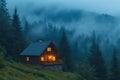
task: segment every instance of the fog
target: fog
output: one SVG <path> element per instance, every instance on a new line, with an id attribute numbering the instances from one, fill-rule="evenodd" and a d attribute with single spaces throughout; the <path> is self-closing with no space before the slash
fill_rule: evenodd
<path id="1" fill-rule="evenodd" d="M 105 17 L 105 19 L 103 19 L 103 22 L 96 22 L 95 18 L 96 18 L 97 14 L 98 16 L 102 14 L 107 14 L 115 16 L 119 16 L 120 10 L 120 4 L 119 6 L 120 0 L 7 0 L 7 5 L 11 15 L 12 15 L 15 7 L 17 7 L 19 15 L 20 15 L 21 19 L 25 16 L 29 22 L 32 21 L 36 21 L 47 19 L 48 21 L 52 21 L 51 18 L 58 18 L 55 23 L 53 20 L 52 24 L 53 23 L 58 26 L 62 26 L 63 25 L 68 27 L 68 29 L 76 31 L 75 32 L 75 36 L 79 36 L 79 34 L 85 34 L 89 35 L 94 31 L 96 31 L 99 35 L 103 34 L 105 37 L 112 38 L 111 40 L 117 41 L 118 37 L 119 39 L 120 37 L 118 34 L 120 30 L 119 24 L 118 21 L 114 23 L 113 21 L 109 20 L 109 18 Z M 82 10 L 79 15 L 83 16 L 81 17 L 79 17 L 80 20 L 75 20 L 76 16 L 76 13 L 80 13 L 79 12 L 78 10 Z M 63 20 L 66 19 L 69 17 L 71 17 L 72 15 L 72 17 L 71 21 L 67 23 L 67 22 Z M 36 29 L 38 30 L 33 30 L 34 32 L 38 32 L 39 35 L 40 29 Z M 73 11 L 69 12 L 69 10 L 73 10 Z M 63 17 L 60 16 L 62 13 Z M 64 17 L 67 15 L 68 15 L 68 17 Z M 104 21 L 108 21 L 109 22 L 104 22 Z M 74 11 L 75 9 L 77 11 Z M 68 13 L 67 11 L 68 9 Z M 81 13 L 82 11 L 82 15 Z M 104 17 L 103 15 L 102 17 Z M 116 35 L 116 39 L 115 37 Z M 70 16 L 69 15 L 70 13 Z"/>
<path id="2" fill-rule="evenodd" d="M 71 42 L 72 40 L 71 44 L 76 42 L 80 43 L 79 45 L 81 49 L 85 46 L 85 47 L 88 45 L 86 41 L 88 36 L 89 37 L 91 38 L 92 33 L 95 32 L 98 37 L 100 37 L 101 41 L 99 44 L 100 44 L 102 49 L 103 49 L 104 53 L 106 52 L 110 52 L 111 50 L 111 45 L 117 45 L 117 49 L 118 48 L 120 47 L 120 38 L 119 31 L 120 33 L 120 19 L 118 18 L 116 18 L 120 16 L 120 4 L 119 6 L 120 0 L 7 0 L 7 4 L 10 14 L 13 15 L 13 13 L 15 6 L 18 10 L 18 13 L 21 19 L 22 22 L 23 16 L 25 16 L 29 23 L 32 23 L 32 28 L 30 32 L 29 30 L 32 39 L 39 39 L 37 38 L 41 36 L 44 37 L 50 37 L 55 35 L 51 34 L 53 35 L 48 35 L 46 36 L 45 32 L 47 32 L 45 27 L 49 25 L 48 24 L 49 22 L 59 28 L 62 26 L 63 26 L 68 29 L 66 30 L 73 31 L 73 35 L 71 37 L 71 33 L 68 37 Z M 57 36 L 58 36 L 59 39 L 59 33 Z M 105 55 L 108 56 L 108 54 Z"/>
<path id="3" fill-rule="evenodd" d="M 104 13 L 116 16 L 119 16 L 120 12 L 120 8 L 118 7 L 120 7 L 119 2 L 120 4 L 120 0 L 7 0 L 9 9 L 12 11 L 14 7 L 17 7 L 21 9 L 20 11 L 22 11 L 22 8 L 24 11 L 25 7 L 27 9 L 33 9 L 31 8 L 35 7 L 33 8 L 43 6 L 49 7 L 50 5 L 54 6 L 52 5 L 56 5 L 60 7 L 66 8 L 70 8 L 70 9 L 72 8 L 81 9 L 94 12 L 100 13 Z"/>

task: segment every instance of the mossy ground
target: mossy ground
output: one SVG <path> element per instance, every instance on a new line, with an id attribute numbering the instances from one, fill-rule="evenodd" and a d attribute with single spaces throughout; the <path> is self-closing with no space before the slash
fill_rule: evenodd
<path id="1" fill-rule="evenodd" d="M 5 61 L 5 68 L 0 69 L 0 80 L 78 80 L 80 79 L 79 75 L 73 73 L 60 71 L 49 70 L 45 70 L 37 68 L 30 66 L 24 65 L 20 63 L 18 63 L 14 61 Z"/>

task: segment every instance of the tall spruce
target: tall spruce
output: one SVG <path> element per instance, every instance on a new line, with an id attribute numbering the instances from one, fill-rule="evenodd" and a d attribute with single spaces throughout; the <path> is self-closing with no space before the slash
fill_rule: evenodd
<path id="1" fill-rule="evenodd" d="M 73 68 L 72 62 L 71 58 L 72 60 L 71 55 L 71 51 L 68 40 L 66 34 L 65 29 L 62 28 L 62 35 L 60 43 L 61 59 L 62 57 L 63 63 L 63 71 L 73 71 Z"/>
<path id="2" fill-rule="evenodd" d="M 25 20 L 24 31 L 24 35 L 26 38 L 27 40 L 29 37 L 29 33 L 30 29 L 29 24 L 27 20 Z"/>
<path id="3" fill-rule="evenodd" d="M 89 61 L 91 66 L 94 66 L 95 70 L 96 78 L 99 80 L 106 80 L 107 79 L 106 68 L 104 60 L 102 56 L 102 54 L 100 50 L 99 46 L 96 41 L 95 34 L 92 42 L 92 45 L 90 51 L 91 55 L 89 57 Z"/>
<path id="4" fill-rule="evenodd" d="M 17 13 L 17 9 L 15 7 L 13 18 L 13 26 L 15 30 L 15 34 L 18 35 L 15 37 L 20 38 L 22 37 L 22 30 L 21 25 L 18 14 Z"/>
<path id="5" fill-rule="evenodd" d="M 110 80 L 119 80 L 120 78 L 119 66 L 119 62 L 118 61 L 116 49 L 114 49 L 112 58 L 111 62 L 111 66 L 110 73 L 111 71 Z"/>
<path id="6" fill-rule="evenodd" d="M 21 51 L 22 51 L 25 46 L 25 41 L 23 36 L 22 29 L 19 17 L 17 11 L 17 10 L 15 7 L 13 18 L 12 25 L 14 29 L 14 35 L 15 33 L 14 40 L 14 44 L 13 42 L 14 46 L 14 51 L 13 56 L 18 56 Z"/>
<path id="7" fill-rule="evenodd" d="M 6 6 L 6 0 L 0 0 L 0 14 L 4 15 L 5 16 L 9 16 L 7 7 Z"/>
<path id="8" fill-rule="evenodd" d="M 11 22 L 7 7 L 6 6 L 6 0 L 0 0 L 0 43 L 3 47 L 4 45 L 8 53 L 9 51 L 9 54 L 12 53 L 12 48 L 13 50 L 12 45 L 13 41 L 13 37 L 14 33 L 13 35 L 13 29 L 11 25 Z"/>

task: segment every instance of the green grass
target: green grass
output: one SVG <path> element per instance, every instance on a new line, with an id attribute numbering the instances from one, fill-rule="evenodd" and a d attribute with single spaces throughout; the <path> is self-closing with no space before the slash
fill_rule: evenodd
<path id="1" fill-rule="evenodd" d="M 17 63 L 13 61 L 10 62 L 6 61 L 5 64 L 5 68 L 1 69 L 0 70 L 0 80 L 83 80 L 81 79 L 80 79 L 79 75 L 73 73 L 67 72 L 57 71 L 49 70 L 45 70 L 37 68 L 30 66 L 24 65 L 20 63 Z"/>

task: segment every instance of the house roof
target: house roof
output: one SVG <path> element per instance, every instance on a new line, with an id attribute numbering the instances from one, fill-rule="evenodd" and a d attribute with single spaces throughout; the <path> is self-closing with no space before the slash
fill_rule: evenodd
<path id="1" fill-rule="evenodd" d="M 47 42 L 36 42 L 29 45 L 20 55 L 33 56 L 38 56 L 42 54 L 42 53 L 47 47 L 51 42 L 49 41 L 45 41 Z"/>

